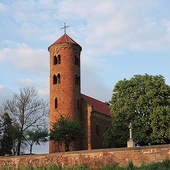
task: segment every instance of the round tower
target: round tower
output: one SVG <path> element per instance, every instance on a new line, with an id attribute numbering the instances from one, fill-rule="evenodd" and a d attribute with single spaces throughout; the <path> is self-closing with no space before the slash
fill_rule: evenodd
<path id="1" fill-rule="evenodd" d="M 48 50 L 50 53 L 50 128 L 52 124 L 52 123 L 56 122 L 61 116 L 65 117 L 69 117 L 71 119 L 79 119 L 80 117 L 80 102 L 81 98 L 80 71 L 80 55 L 82 48 L 81 46 L 65 33 L 63 36 L 62 36 L 56 41 L 51 45 L 49 46 Z M 61 148 L 61 147 L 56 144 L 55 145 L 53 141 L 50 141 L 49 151 L 50 153 L 55 152 L 62 149 Z M 72 150 L 77 150 L 77 149 L 73 147 Z"/>

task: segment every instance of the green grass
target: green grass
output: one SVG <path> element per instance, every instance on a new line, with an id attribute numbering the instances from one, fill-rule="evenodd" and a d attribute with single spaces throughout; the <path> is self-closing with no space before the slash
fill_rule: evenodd
<path id="1" fill-rule="evenodd" d="M 155 163 L 147 165 L 143 165 L 140 167 L 135 167 L 132 162 L 129 163 L 127 167 L 117 167 L 113 165 L 114 166 L 106 166 L 98 168 L 98 170 L 170 170 L 170 160 L 165 160 L 165 161 L 157 163 Z M 37 168 L 27 167 L 23 167 L 18 169 L 21 170 L 90 170 L 90 168 L 85 166 L 77 166 L 77 167 L 72 169 L 67 167 L 63 168 L 58 166 L 53 165 L 55 166 L 41 167 Z M 12 168 L 3 168 L 5 169 L 1 169 L 4 170 L 12 170 Z"/>
<path id="2" fill-rule="evenodd" d="M 130 162 L 127 167 L 121 167 L 111 166 L 107 166 L 99 168 L 99 170 L 170 170 L 170 160 L 166 160 L 161 163 L 159 162 L 160 163 L 155 163 L 147 165 L 143 165 L 139 167 L 135 167 L 133 164 L 133 163 Z"/>

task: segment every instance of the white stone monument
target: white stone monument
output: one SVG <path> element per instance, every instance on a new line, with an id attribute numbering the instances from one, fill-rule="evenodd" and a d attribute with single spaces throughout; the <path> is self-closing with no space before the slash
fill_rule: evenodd
<path id="1" fill-rule="evenodd" d="M 127 147 L 135 147 L 135 142 L 133 140 L 132 136 L 132 132 L 133 126 L 132 128 L 132 123 L 130 123 L 128 127 L 129 127 L 130 137 L 129 141 L 127 143 Z"/>

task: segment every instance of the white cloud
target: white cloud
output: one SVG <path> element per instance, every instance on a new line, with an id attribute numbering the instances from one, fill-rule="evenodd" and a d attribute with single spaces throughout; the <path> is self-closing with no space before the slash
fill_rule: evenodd
<path id="1" fill-rule="evenodd" d="M 42 88 L 38 90 L 38 95 L 41 96 L 39 97 L 44 99 L 48 101 L 49 101 L 49 86 L 43 86 Z"/>
<path id="2" fill-rule="evenodd" d="M 140 1 L 132 0 L 129 2 L 123 0 L 119 1 L 94 1 L 91 3 L 88 1 L 82 1 L 84 2 L 77 1 L 73 4 L 71 0 L 66 1 L 61 1 L 58 8 L 60 17 L 61 18 L 73 21 L 75 20 L 80 22 L 79 26 L 78 26 L 81 30 L 79 35 L 83 36 L 82 40 L 80 41 L 82 45 L 92 50 L 93 55 L 102 54 L 106 54 L 109 50 L 109 53 L 114 53 L 114 51 L 118 51 L 122 48 L 129 48 L 132 50 L 140 50 L 157 49 L 159 45 L 159 49 L 163 49 L 165 47 L 157 43 L 158 42 L 164 43 L 161 39 L 161 37 L 167 37 L 167 32 L 161 31 L 167 29 L 166 25 L 161 24 L 162 20 L 167 17 L 166 12 L 161 17 L 157 18 L 153 17 L 152 12 L 159 13 L 161 4 L 159 1 L 146 1 L 148 0 Z M 75 25 L 74 28 L 76 30 L 74 34 L 77 34 L 77 25 Z M 74 5 L 74 11 L 72 9 Z"/>
<path id="3" fill-rule="evenodd" d="M 41 77 L 43 78 L 39 77 L 40 78 L 36 77 L 35 79 L 33 78 L 20 79 L 15 82 L 15 83 L 18 87 L 19 88 L 30 87 L 34 87 L 38 92 L 39 97 L 47 100 L 49 99 L 49 78 L 47 77 Z"/>
<path id="4" fill-rule="evenodd" d="M 12 91 L 9 89 L 1 85 L 0 86 L 0 97 L 1 95 L 0 100 L 0 107 L 1 105 L 5 100 L 10 98 L 12 95 Z"/>
<path id="5" fill-rule="evenodd" d="M 158 0 L 144 0 L 140 1 L 134 0 L 118 0 L 120 1 L 110 0 L 105 1 L 101 0 L 88 0 L 84 1 L 74 0 L 65 0 L 61 1 L 51 0 L 43 0 L 39 1 L 31 0 L 26 1 L 20 0 L 11 0 L 11 3 L 5 3 L 0 5 L 0 11 L 2 5 L 6 7 L 2 11 L 4 15 L 7 15 L 7 21 L 4 17 L 4 20 L 8 22 L 9 28 L 13 26 L 11 30 L 12 34 L 6 34 L 6 39 L 0 42 L 1 46 L 0 55 L 0 62 L 4 61 L 13 69 L 28 75 L 21 79 L 24 80 L 17 83 L 24 84 L 25 80 L 30 80 L 33 82 L 26 82 L 37 86 L 38 83 L 30 75 L 38 75 L 49 72 L 49 54 L 46 48 L 54 41 L 61 36 L 62 32 L 60 29 L 65 21 L 69 26 L 67 33 L 83 47 L 82 60 L 82 72 L 83 90 L 92 91 L 88 89 L 91 85 L 85 85 L 88 81 L 95 84 L 99 90 L 103 88 L 108 88 L 100 81 L 102 76 L 107 73 L 100 73 L 101 68 L 106 67 L 111 61 L 114 56 L 119 55 L 126 55 L 126 50 L 136 51 L 157 50 L 164 50 L 170 48 L 170 17 L 169 10 L 170 2 L 165 0 L 160 1 Z M 48 94 L 48 86 L 38 88 L 41 94 Z M 90 80 L 87 76 L 92 75 L 94 79 Z M 110 64 L 110 72 L 113 71 Z"/>
<path id="6" fill-rule="evenodd" d="M 163 6 L 161 2 L 157 0 L 147 0 L 139 1 L 133 0 L 127 1 L 123 0 L 117 1 L 110 0 L 104 1 L 90 1 L 66 0 L 57 2 L 53 0 L 49 1 L 45 0 L 41 1 L 36 1 L 30 0 L 25 2 L 20 0 L 18 1 L 13 1 L 14 5 L 10 5 L 12 13 L 14 17 L 14 21 L 17 21 L 18 30 L 21 36 L 32 40 L 36 39 L 37 42 L 46 39 L 50 42 L 53 34 L 59 32 L 61 23 L 66 22 L 70 25 L 69 32 L 77 37 L 80 43 L 93 51 L 93 54 L 97 54 L 94 51 L 104 54 L 110 51 L 118 51 L 122 48 L 130 48 L 131 50 L 144 49 L 157 49 L 158 44 L 160 49 L 165 47 L 159 43 L 169 43 L 168 38 L 160 39 L 162 36 L 167 38 L 168 32 L 166 31 L 162 31 L 160 35 L 160 30 L 168 30 L 167 24 L 161 24 L 168 16 L 166 15 L 167 11 L 165 9 L 165 13 L 155 19 L 152 14 L 156 12 L 155 16 L 159 13 L 162 6 Z M 104 48 L 97 48 L 102 46 Z"/>
<path id="7" fill-rule="evenodd" d="M 20 87 L 29 87 L 34 86 L 34 84 L 33 80 L 32 80 L 28 78 L 26 79 L 20 79 L 15 83 Z"/>
<path id="8" fill-rule="evenodd" d="M 22 44 L 17 43 L 16 46 L 17 47 L 10 48 L 6 48 L 0 51 L 1 60 L 7 60 L 11 68 L 16 69 L 20 71 L 22 71 L 28 74 L 34 74 L 36 73 L 37 75 L 41 73 L 42 72 L 48 72 L 49 66 L 49 55 L 47 51 L 48 50 L 40 49 L 33 49 L 22 43 Z"/>

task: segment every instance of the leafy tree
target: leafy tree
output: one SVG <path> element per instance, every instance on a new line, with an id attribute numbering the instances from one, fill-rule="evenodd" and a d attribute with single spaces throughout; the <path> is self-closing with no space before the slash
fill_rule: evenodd
<path id="1" fill-rule="evenodd" d="M 33 88 L 25 87 L 27 88 L 21 88 L 19 93 L 14 93 L 12 98 L 11 100 L 7 100 L 4 102 L 2 107 L 4 112 L 7 112 L 10 116 L 13 122 L 13 126 L 17 128 L 14 129 L 17 134 L 17 144 L 16 149 L 17 155 L 20 155 L 21 148 L 24 144 L 25 140 L 25 132 L 28 130 L 38 126 L 47 126 L 48 106 L 47 102 L 46 102 L 42 99 L 38 99 L 37 91 Z"/>
<path id="2" fill-rule="evenodd" d="M 33 129 L 26 132 L 26 140 L 28 143 L 30 147 L 30 154 L 32 154 L 32 149 L 34 144 L 39 145 L 42 143 L 44 143 L 48 141 L 47 136 L 48 138 L 48 134 L 47 129 L 41 129 L 37 128 L 39 129 Z"/>
<path id="3" fill-rule="evenodd" d="M 20 128 L 19 126 L 15 124 L 16 125 L 13 125 L 10 133 L 11 133 L 13 143 L 12 154 L 13 155 L 17 155 L 18 147 L 17 149 L 18 145 L 18 139 L 20 135 L 21 137 L 21 133 Z M 23 144 L 24 140 L 24 139 L 23 137 L 21 143 L 22 143 L 21 148 L 24 149 L 25 148 L 25 144 Z"/>
<path id="4" fill-rule="evenodd" d="M 85 132 L 80 122 L 76 120 L 71 120 L 68 118 L 61 117 L 59 120 L 52 125 L 52 129 L 50 131 L 50 139 L 54 141 L 54 142 L 63 143 L 64 143 L 65 149 L 65 151 L 69 151 L 70 149 L 70 144 L 74 141 L 76 141 L 80 139 L 84 139 L 85 137 Z"/>
<path id="5" fill-rule="evenodd" d="M 167 85 L 165 83 L 164 77 L 160 75 L 152 76 L 146 74 L 144 75 L 136 75 L 129 80 L 124 79 L 118 82 L 115 86 L 113 92 L 112 98 L 110 102 L 111 106 L 111 112 L 113 116 L 112 119 L 112 128 L 106 132 L 105 137 L 105 145 L 108 146 L 118 147 L 125 146 L 127 141 L 129 137 L 129 131 L 128 126 L 131 121 L 133 125 L 133 138 L 137 141 L 139 145 L 146 145 L 149 143 L 153 144 L 170 143 L 170 87 Z"/>
<path id="6" fill-rule="evenodd" d="M 11 155 L 12 153 L 13 144 L 12 131 L 12 121 L 9 115 L 7 114 L 9 113 L 5 113 L 0 117 L 2 117 L 2 121 L 1 128 L 2 126 L 1 131 L 2 129 L 1 133 L 2 133 L 0 144 L 1 143 L 0 155 L 4 155 L 7 154 Z"/>

